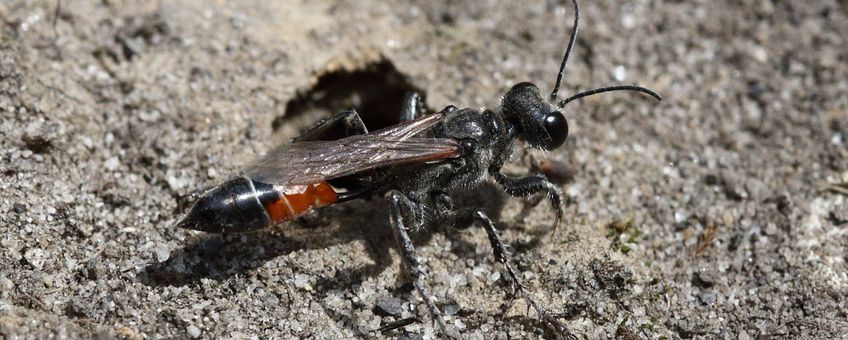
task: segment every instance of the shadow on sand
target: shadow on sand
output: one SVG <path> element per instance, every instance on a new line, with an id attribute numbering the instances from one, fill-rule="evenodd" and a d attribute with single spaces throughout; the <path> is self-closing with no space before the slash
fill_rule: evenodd
<path id="1" fill-rule="evenodd" d="M 322 287 L 316 294 L 320 295 L 358 283 L 377 275 L 391 264 L 389 249 L 396 246 L 389 224 L 387 202 L 378 198 L 358 200 L 325 208 L 318 215 L 282 228 L 276 227 L 254 232 L 234 234 L 206 234 L 182 248 L 172 252 L 166 261 L 149 265 L 136 276 L 140 283 L 154 287 L 179 286 L 191 285 L 205 278 L 222 281 L 234 275 L 246 273 L 279 256 L 283 256 L 300 250 L 321 249 L 360 240 L 365 242 L 367 252 L 373 263 L 339 272 L 334 278 L 319 278 L 314 287 Z M 507 198 L 501 189 L 495 184 L 485 183 L 478 188 L 455 197 L 455 207 L 481 206 L 497 224 L 500 219 L 500 213 Z M 474 256 L 478 247 L 488 247 L 488 244 L 473 244 L 462 239 L 456 230 L 433 226 L 435 230 L 416 233 L 414 241 L 418 245 L 426 244 L 435 232 L 443 232 L 454 244 L 451 251 L 460 257 Z M 349 316 L 325 307 L 327 314 L 351 327 L 355 324 Z M 411 285 L 401 285 L 398 290 L 411 294 Z M 329 221 L 336 221 L 338 226 L 327 226 Z M 360 331 L 352 329 L 356 334 Z"/>

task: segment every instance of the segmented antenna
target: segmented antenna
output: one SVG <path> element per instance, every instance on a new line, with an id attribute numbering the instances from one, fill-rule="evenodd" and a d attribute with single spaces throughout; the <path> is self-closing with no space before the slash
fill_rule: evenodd
<path id="1" fill-rule="evenodd" d="M 577 0 L 572 0 L 573 5 L 575 13 L 574 16 L 574 21 L 571 34 L 569 40 L 566 51 L 565 51 L 556 81 L 555 85 L 550 97 L 551 103 L 556 101 L 558 92 L 565 72 L 565 68 L 573 47 L 576 37 L 578 31 L 579 21 L 579 8 Z"/>
<path id="2" fill-rule="evenodd" d="M 661 96 L 652 90 L 640 86 L 632 85 L 621 85 L 619 86 L 609 86 L 586 91 L 573 95 L 557 103 L 556 106 L 561 109 L 568 103 L 574 100 L 600 93 L 625 90 L 641 92 L 645 93 L 660 101 L 662 100 Z M 579 8 L 577 0 L 572 0 L 575 13 L 573 26 L 568 45 L 563 58 L 556 81 L 555 85 L 550 97 L 551 104 L 556 102 L 558 92 L 565 73 L 565 68 L 575 42 L 579 24 Z"/>
<path id="3" fill-rule="evenodd" d="M 624 90 L 635 91 L 645 93 L 653 97 L 659 101 L 662 100 L 661 96 L 655 92 L 649 89 L 640 86 L 632 85 L 621 85 L 619 86 L 611 86 L 599 88 L 582 92 L 574 95 L 565 99 L 557 104 L 557 107 L 561 108 L 571 101 L 596 94 L 607 92 Z"/>

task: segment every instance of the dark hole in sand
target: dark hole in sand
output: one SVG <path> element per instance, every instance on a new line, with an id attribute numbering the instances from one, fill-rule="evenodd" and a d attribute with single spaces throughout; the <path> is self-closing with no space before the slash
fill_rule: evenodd
<path id="1" fill-rule="evenodd" d="M 416 91 L 423 97 L 424 93 L 410 82 L 408 78 L 397 70 L 390 61 L 383 59 L 353 71 L 336 71 L 321 75 L 316 85 L 301 93 L 287 104 L 285 115 L 274 120 L 272 127 L 275 132 L 275 139 L 279 142 L 285 142 L 296 136 L 303 130 L 320 120 L 339 112 L 353 108 L 359 113 L 369 131 L 373 131 L 397 124 L 404 96 L 407 92 Z M 340 129 L 332 135 L 338 137 L 342 133 Z M 433 112 L 428 108 L 424 107 L 424 112 Z"/>

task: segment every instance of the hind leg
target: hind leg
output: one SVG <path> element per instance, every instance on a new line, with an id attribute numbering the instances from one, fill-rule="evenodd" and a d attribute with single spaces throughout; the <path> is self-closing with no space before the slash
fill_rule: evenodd
<path id="1" fill-rule="evenodd" d="M 392 190 L 387 195 L 390 206 L 390 219 L 392 228 L 405 265 L 408 273 L 412 279 L 414 287 L 424 301 L 432 316 L 435 320 L 443 335 L 449 337 L 456 338 L 457 336 L 447 328 L 441 312 L 435 304 L 429 290 L 424 284 L 423 275 L 420 264 L 415 253 L 414 245 L 407 231 L 406 223 L 416 225 L 415 220 L 416 218 L 414 212 L 416 203 L 411 201 L 403 194 L 398 191 Z"/>
<path id="2" fill-rule="evenodd" d="M 292 142 L 329 140 L 333 140 L 333 130 L 338 129 L 345 129 L 340 137 L 369 133 L 361 118 L 356 110 L 352 109 L 350 110 L 341 112 L 324 119 L 302 132 L 301 135 L 294 139 Z"/>
<path id="3" fill-rule="evenodd" d="M 415 92 L 407 92 L 404 97 L 403 104 L 401 109 L 400 122 L 404 122 L 413 120 L 419 117 L 422 113 L 422 108 L 421 97 L 419 93 Z"/>

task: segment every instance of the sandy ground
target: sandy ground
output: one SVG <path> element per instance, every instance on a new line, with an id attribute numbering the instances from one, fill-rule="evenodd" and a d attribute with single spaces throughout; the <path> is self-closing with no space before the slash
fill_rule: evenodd
<path id="1" fill-rule="evenodd" d="M 411 3 L 294 1 L 63 1 L 57 13 L 55 1 L 0 1 L 0 334 L 7 337 L 246 338 L 343 338 L 380 336 L 370 331 L 399 318 L 417 316 L 424 321 L 381 336 L 432 337 L 433 327 L 420 299 L 411 289 L 393 245 L 384 202 L 356 201 L 326 209 L 306 223 L 289 223 L 261 232 L 223 236 L 176 229 L 184 196 L 192 190 L 224 180 L 251 159 L 326 114 L 354 104 L 372 125 L 386 125 L 407 89 L 422 90 L 432 110 L 449 105 L 496 108 L 501 94 L 517 81 L 532 80 L 549 92 L 569 30 L 572 9 L 558 0 L 534 3 L 421 1 Z M 530 291 L 580 338 L 845 338 L 848 334 L 848 203 L 843 183 L 848 182 L 848 4 L 844 1 L 585 1 L 582 5 L 583 24 L 564 87 L 566 93 L 614 83 L 636 83 L 657 89 L 666 98 L 660 104 L 630 93 L 598 96 L 567 106 L 571 137 L 562 149 L 534 156 L 554 160 L 566 175 L 562 187 L 567 196 L 566 219 L 556 233 L 547 232 L 553 216 L 546 202 L 533 208 L 487 184 L 467 197 L 464 204 L 483 206 L 498 220 Z M 431 286 L 450 323 L 467 338 L 553 337 L 511 292 L 480 228 L 459 232 L 432 231 L 419 234 L 418 247 Z M 528 171 L 528 157 L 515 157 L 514 172 Z"/>

